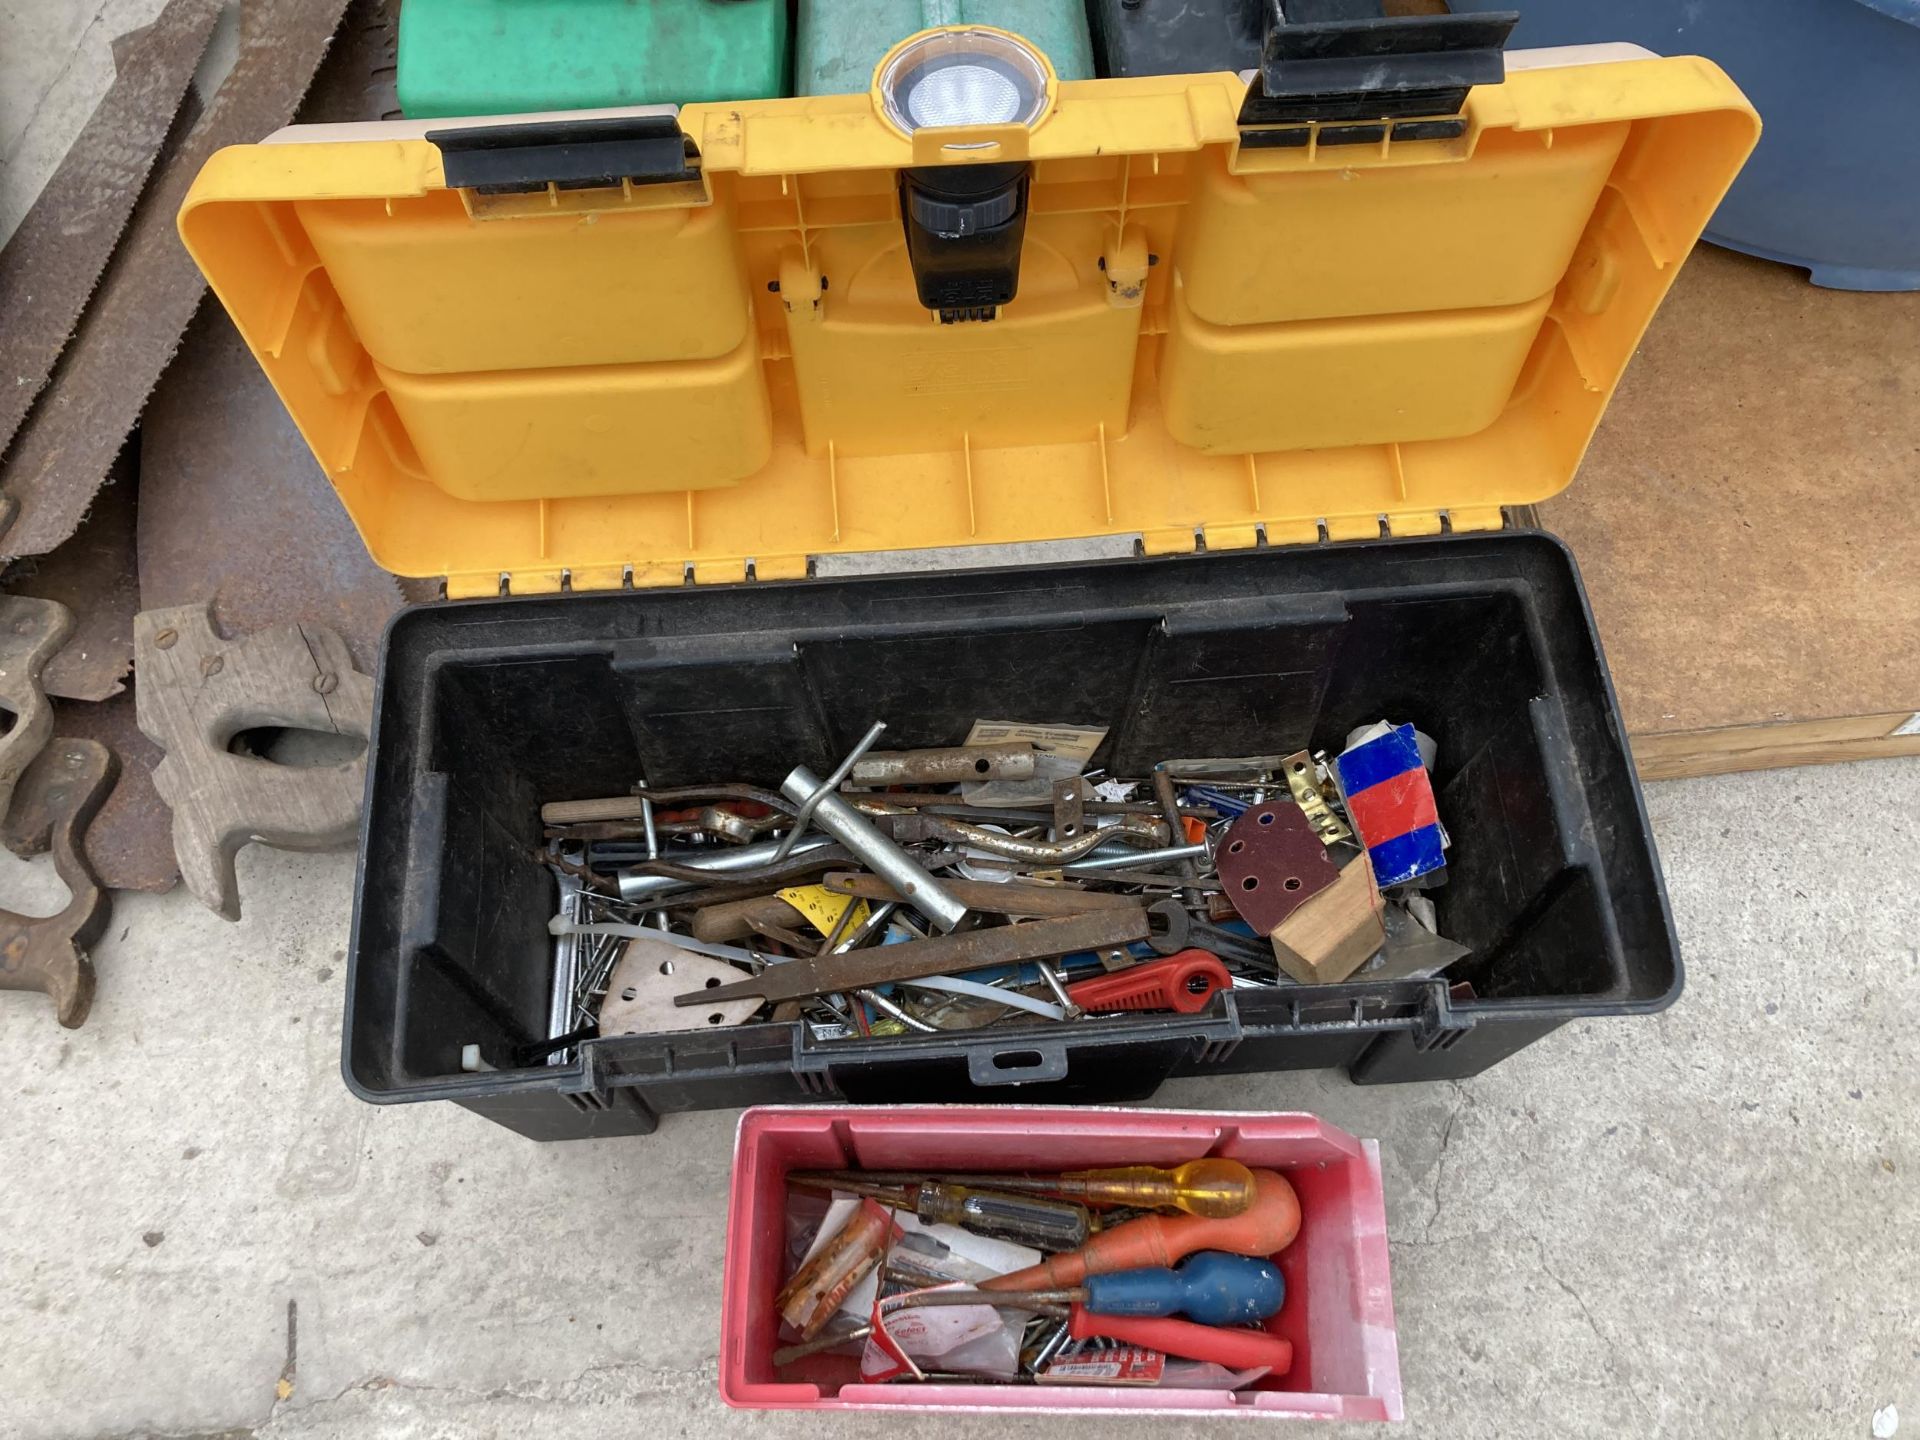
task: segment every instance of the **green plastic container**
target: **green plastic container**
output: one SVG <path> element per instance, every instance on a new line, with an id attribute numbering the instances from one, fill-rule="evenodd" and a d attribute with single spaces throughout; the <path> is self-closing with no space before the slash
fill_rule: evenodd
<path id="1" fill-rule="evenodd" d="M 976 24 L 1009 30 L 1024 37 L 1047 55 L 1061 80 L 1092 78 L 1095 74 L 1091 37 L 1083 0 L 800 0 L 796 35 L 795 91 L 803 95 L 863 92 L 869 88 L 875 66 L 896 43 L 920 31 L 945 25 Z"/>
<path id="2" fill-rule="evenodd" d="M 777 97 L 786 94 L 789 28 L 787 0 L 404 0 L 399 21 L 397 89 L 404 114 L 419 118 Z"/>

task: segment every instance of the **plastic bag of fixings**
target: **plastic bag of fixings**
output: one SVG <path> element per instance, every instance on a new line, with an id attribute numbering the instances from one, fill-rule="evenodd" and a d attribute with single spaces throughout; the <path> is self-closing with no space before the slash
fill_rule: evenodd
<path id="1" fill-rule="evenodd" d="M 876 1307 L 882 1294 L 980 1283 L 1028 1267 L 1043 1258 L 1038 1250 L 945 1224 L 928 1224 L 903 1211 L 896 1213 L 899 1232 L 879 1271 L 849 1297 L 849 1308 L 865 1297 L 864 1315 L 875 1324 L 861 1360 L 862 1379 L 877 1383 L 929 1370 L 993 1379 L 1010 1379 L 1019 1373 L 1023 1334 L 1030 1317 L 1023 1311 L 967 1306 L 897 1311 L 883 1317 Z"/>

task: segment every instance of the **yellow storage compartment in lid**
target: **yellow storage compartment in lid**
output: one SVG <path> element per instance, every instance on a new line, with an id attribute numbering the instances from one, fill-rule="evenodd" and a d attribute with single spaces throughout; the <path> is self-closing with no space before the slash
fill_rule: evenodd
<path id="1" fill-rule="evenodd" d="M 556 257 L 554 224 L 470 223 L 458 193 L 442 190 L 407 199 L 299 202 L 292 212 L 370 357 L 390 370 L 419 375 L 706 360 L 734 353 L 751 335 L 747 285 L 731 209 L 723 203 L 662 209 L 597 212 L 565 225 L 566 254 Z"/>
<path id="2" fill-rule="evenodd" d="M 464 152 L 483 122 L 431 141 L 422 127 L 328 127 L 225 151 L 210 160 L 181 211 L 181 232 L 382 564 L 405 575 L 446 575 L 451 595 L 805 574 L 811 556 L 860 551 L 1137 533 L 1150 551 L 1497 526 L 1501 506 L 1542 500 L 1567 484 L 1642 330 L 1758 134 L 1752 108 L 1711 62 L 1683 57 L 1525 68 L 1469 94 L 1458 137 L 1256 147 L 1236 123 L 1247 86 L 1229 74 L 1055 83 L 1035 124 L 901 132 L 863 95 L 703 105 L 635 118 L 652 150 L 616 175 L 496 185 L 500 156 L 545 164 L 541 124 L 518 122 L 478 166 Z M 901 210 L 905 170 L 1024 165 L 1017 294 L 949 323 L 922 304 Z"/>
<path id="3" fill-rule="evenodd" d="M 1193 314 L 1184 287 L 1176 276 L 1171 329 L 1162 346 L 1160 382 L 1168 431 L 1177 442 L 1210 453 L 1250 453 L 1413 441 L 1477 433 L 1494 423 L 1510 400 L 1519 374 L 1550 307 L 1551 293 L 1520 304 L 1440 312 L 1238 325 L 1212 325 Z"/>

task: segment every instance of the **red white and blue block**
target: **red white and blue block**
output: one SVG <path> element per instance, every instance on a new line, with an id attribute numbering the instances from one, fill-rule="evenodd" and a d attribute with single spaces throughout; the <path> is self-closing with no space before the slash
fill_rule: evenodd
<path id="1" fill-rule="evenodd" d="M 1431 780 L 1422 759 L 1412 724 L 1404 724 L 1344 752 L 1334 762 L 1351 822 L 1366 849 L 1380 888 L 1408 882 L 1444 867 L 1446 837 L 1440 824 Z"/>

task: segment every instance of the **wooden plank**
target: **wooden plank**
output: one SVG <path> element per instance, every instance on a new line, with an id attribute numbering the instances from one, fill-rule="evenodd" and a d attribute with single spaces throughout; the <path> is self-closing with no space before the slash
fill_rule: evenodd
<path id="1" fill-rule="evenodd" d="M 1917 752 L 1909 737 L 1890 737 L 1920 703 L 1920 294 L 1861 294 L 1813 288 L 1802 272 L 1703 245 L 1689 262 L 1631 366 L 1573 486 L 1538 509 L 1541 525 L 1570 542 L 1584 574 L 1642 776 L 1650 778 Z"/>
<path id="2" fill-rule="evenodd" d="M 1729 727 L 1718 730 L 1667 733 L 1633 738 L 1630 746 L 1642 780 L 1685 778 L 1741 771 L 1914 755 L 1920 755 L 1920 714 L 1899 713 L 1879 716 L 1849 717 L 1784 724 Z"/>

